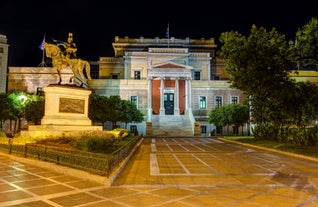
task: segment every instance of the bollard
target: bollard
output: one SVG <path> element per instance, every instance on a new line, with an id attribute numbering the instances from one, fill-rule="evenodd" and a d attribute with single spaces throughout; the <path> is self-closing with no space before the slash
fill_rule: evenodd
<path id="1" fill-rule="evenodd" d="M 14 135 L 14 133 L 10 131 L 9 132 L 5 132 L 6 136 L 8 139 L 9 154 L 11 154 L 12 150 L 13 141 Z"/>

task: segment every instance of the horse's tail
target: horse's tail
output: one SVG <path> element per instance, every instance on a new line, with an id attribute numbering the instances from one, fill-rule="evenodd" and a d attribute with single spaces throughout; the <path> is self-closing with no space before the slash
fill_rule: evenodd
<path id="1" fill-rule="evenodd" d="M 88 81 L 89 80 L 93 79 L 91 78 L 90 69 L 90 65 L 88 61 L 85 61 L 85 68 Z"/>

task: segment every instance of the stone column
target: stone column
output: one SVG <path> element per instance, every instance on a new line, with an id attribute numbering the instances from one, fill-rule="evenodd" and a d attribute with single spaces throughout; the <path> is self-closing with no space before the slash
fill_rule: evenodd
<path id="1" fill-rule="evenodd" d="M 209 63 L 208 68 L 208 80 L 211 80 L 211 67 Z"/>
<path id="2" fill-rule="evenodd" d="M 148 97 L 147 112 L 147 122 L 151 122 L 152 120 L 152 81 L 153 77 L 148 77 Z"/>
<path id="3" fill-rule="evenodd" d="M 187 110 L 188 114 L 190 111 L 192 114 L 192 107 L 191 103 L 192 99 L 191 88 L 191 78 L 188 78 L 186 82 L 187 84 L 187 88 L 186 86 L 187 92 L 187 97 L 186 95 L 187 101 L 185 102 L 189 105 L 187 105 Z"/>
<path id="4" fill-rule="evenodd" d="M 188 110 L 188 90 L 189 92 L 188 87 L 188 77 L 185 81 L 185 112 L 189 111 Z"/>
<path id="5" fill-rule="evenodd" d="M 128 79 L 128 78 L 128 74 L 130 78 L 130 75 L 128 73 L 128 64 L 125 58 L 124 71 L 124 79 Z"/>
<path id="6" fill-rule="evenodd" d="M 174 115 L 180 115 L 179 102 L 179 85 L 178 81 L 179 79 L 177 76 L 175 79 L 175 86 L 174 101 Z"/>
<path id="7" fill-rule="evenodd" d="M 191 77 L 188 81 L 189 85 L 188 83 L 189 87 L 188 88 L 189 92 L 188 90 L 189 97 L 188 95 L 189 106 L 189 109 L 193 108 L 192 107 L 191 100 L 192 102 L 192 96 L 191 89 L 192 91 L 191 81 Z"/>
<path id="8" fill-rule="evenodd" d="M 161 81 L 160 92 L 160 115 L 165 115 L 164 100 L 164 77 L 161 77 Z"/>

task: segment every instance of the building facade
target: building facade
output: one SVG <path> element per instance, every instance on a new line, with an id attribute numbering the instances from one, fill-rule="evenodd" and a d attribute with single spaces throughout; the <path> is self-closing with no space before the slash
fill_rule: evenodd
<path id="1" fill-rule="evenodd" d="M 8 59 L 8 50 L 9 46 L 7 43 L 7 37 L 4 35 L 0 34 L 0 93 L 5 93 L 7 88 L 7 77 Z"/>
<path id="2" fill-rule="evenodd" d="M 161 123 L 173 120 L 189 120 L 193 134 L 208 135 L 213 129 L 217 130 L 214 125 L 209 124 L 207 119 L 209 111 L 213 108 L 223 104 L 236 103 L 242 103 L 244 99 L 242 92 L 236 89 L 230 88 L 224 62 L 215 58 L 216 46 L 213 38 L 207 39 L 177 39 L 173 38 L 167 39 L 154 38 L 150 39 L 141 37 L 137 38 L 120 37 L 116 36 L 112 45 L 114 50 L 115 57 L 100 57 L 99 62 L 99 79 L 94 79 L 89 82 L 89 87 L 99 94 L 107 96 L 120 95 L 122 99 L 130 100 L 136 104 L 139 110 L 144 113 L 146 123 L 152 123 L 153 130 L 153 134 L 158 135 L 155 131 L 154 123 L 157 119 Z M 137 125 L 139 131 L 145 133 L 147 124 Z M 198 123 L 200 132 L 195 132 L 195 127 Z"/>
<path id="3" fill-rule="evenodd" d="M 99 95 L 108 96 L 118 95 L 123 99 L 132 101 L 144 115 L 144 122 L 140 123 L 119 124 L 119 127 L 126 127 L 132 131 L 137 131 L 145 135 L 153 136 L 176 136 L 184 130 L 188 136 L 198 135 L 207 137 L 212 130 L 219 131 L 216 127 L 208 123 L 208 114 L 211 109 L 224 104 L 237 103 L 242 103 L 244 99 L 243 93 L 230 87 L 229 78 L 225 70 L 225 62 L 216 59 L 215 54 L 217 46 L 213 38 L 207 39 L 192 39 L 188 38 L 182 39 L 168 38 L 131 38 L 127 37 L 121 38 L 116 36 L 112 44 L 114 51 L 114 57 L 99 57 L 98 66 L 91 70 L 92 80 L 88 80 L 87 88 L 92 90 Z M 23 68 L 9 67 L 8 90 L 16 90 L 20 88 L 32 93 L 40 91 L 49 84 L 56 83 L 58 77 L 47 68 Z M 107 124 L 103 127 L 107 129 L 112 126 Z"/>

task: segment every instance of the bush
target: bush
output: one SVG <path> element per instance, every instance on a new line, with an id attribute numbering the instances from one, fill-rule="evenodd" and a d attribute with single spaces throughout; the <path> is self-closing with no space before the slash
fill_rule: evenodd
<path id="1" fill-rule="evenodd" d="M 76 141 L 76 139 L 72 137 L 57 137 L 59 138 L 49 137 L 51 138 L 41 139 L 35 140 L 36 144 L 47 145 L 57 147 L 69 148 L 73 148 L 73 146 Z"/>
<path id="2" fill-rule="evenodd" d="M 52 137 L 35 141 L 37 144 L 48 145 L 57 147 L 68 148 L 84 151 L 96 153 L 109 153 L 114 151 L 124 143 L 123 138 L 130 138 L 124 133 L 120 133 L 124 130 L 117 131 L 111 130 L 113 131 L 88 131 L 82 132 L 76 137 L 72 136 L 68 137 L 64 136 L 60 137 Z M 114 131 L 116 133 L 111 133 Z M 118 134 L 118 137 L 115 136 Z"/>
<path id="3" fill-rule="evenodd" d="M 112 146 L 114 144 L 114 140 L 113 139 L 90 137 L 82 137 L 76 141 L 74 147 L 79 150 L 82 150 L 90 152 L 99 153 L 106 153 L 108 152 L 108 148 Z"/>

